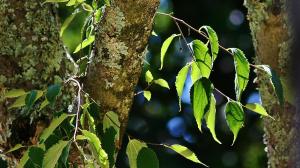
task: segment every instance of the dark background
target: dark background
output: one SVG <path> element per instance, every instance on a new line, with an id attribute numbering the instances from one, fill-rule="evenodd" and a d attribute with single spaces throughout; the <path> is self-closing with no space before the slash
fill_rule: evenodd
<path id="1" fill-rule="evenodd" d="M 152 98 L 149 102 L 140 94 L 135 97 L 133 106 L 131 112 L 127 131 L 129 135 L 148 142 L 170 144 L 181 144 L 188 147 L 195 152 L 200 160 L 212 168 L 261 168 L 266 167 L 266 155 L 264 151 L 262 121 L 259 116 L 249 111 L 245 111 L 246 115 L 245 127 L 241 129 L 235 144 L 231 146 L 233 136 L 226 123 L 224 116 L 224 106 L 227 100 L 216 92 L 215 95 L 217 102 L 217 113 L 216 130 L 217 136 L 222 143 L 221 146 L 214 141 L 208 129 L 203 126 L 203 134 L 198 129 L 194 119 L 189 97 L 190 79 L 186 83 L 183 97 L 182 112 L 179 112 L 178 103 L 178 99 L 174 84 L 177 73 L 186 63 L 190 61 L 189 52 L 185 46 L 183 41 L 175 40 L 172 44 L 165 58 L 164 67 L 162 71 L 158 70 L 160 66 L 160 48 L 164 40 L 172 34 L 179 32 L 176 26 L 172 20 L 165 16 L 157 15 L 154 22 L 154 30 L 159 36 L 150 36 L 149 41 L 148 52 L 145 58 L 144 69 L 139 84 L 136 89 L 136 93 L 147 87 L 146 83 L 143 76 L 146 70 L 150 70 L 153 74 L 155 78 L 162 78 L 168 81 L 171 89 L 169 90 L 155 86 L 151 86 Z M 162 0 L 158 11 L 168 13 L 173 12 L 175 16 L 187 22 L 197 29 L 204 25 L 209 25 L 217 32 L 219 39 L 221 45 L 227 48 L 234 47 L 239 48 L 244 51 L 249 61 L 253 63 L 254 54 L 249 27 L 246 17 L 246 10 L 243 6 L 243 0 Z M 232 56 L 220 51 L 210 78 L 213 82 L 214 86 L 231 98 L 235 98 L 234 85 L 234 68 Z M 185 159 L 177 154 L 160 146 L 147 145 L 156 151 L 159 159 L 161 168 L 187 168 L 204 167 Z M 63 39 L 67 47 L 72 51 L 80 43 L 80 31 L 82 23 L 86 15 L 82 13 L 65 33 Z M 253 83 L 254 74 L 252 72 L 250 81 L 242 100 L 243 104 L 247 103 L 260 102 L 260 97 Z M 124 138 L 123 149 L 119 155 L 117 163 L 117 168 L 128 168 L 128 163 L 125 152 L 128 139 Z M 184 25 L 180 25 L 189 42 L 196 38 L 205 40 L 198 35 L 188 31 Z M 68 9 L 60 10 L 60 14 L 63 18 L 69 14 Z"/>

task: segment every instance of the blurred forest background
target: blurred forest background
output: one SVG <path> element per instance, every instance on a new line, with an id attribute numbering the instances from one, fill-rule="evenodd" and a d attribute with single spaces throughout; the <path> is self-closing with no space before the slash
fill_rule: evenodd
<path id="1" fill-rule="evenodd" d="M 202 134 L 198 129 L 192 113 L 192 108 L 190 102 L 189 90 L 191 86 L 191 81 L 186 81 L 183 97 L 183 105 L 182 112 L 179 112 L 178 99 L 174 83 L 178 72 L 189 60 L 189 51 L 178 38 L 174 41 L 165 58 L 165 64 L 163 70 L 158 70 L 160 66 L 160 48 L 164 40 L 172 34 L 179 32 L 176 26 L 172 20 L 166 16 L 157 15 L 154 22 L 154 30 L 158 36 L 150 36 L 149 41 L 148 52 L 145 58 L 144 67 L 136 92 L 140 91 L 147 87 L 146 83 L 143 76 L 146 71 L 150 70 L 156 78 L 163 78 L 167 80 L 170 86 L 170 90 L 165 89 L 151 85 L 152 99 L 149 103 L 141 94 L 135 96 L 134 103 L 131 112 L 127 131 L 129 135 L 147 142 L 171 144 L 178 143 L 186 146 L 193 150 L 201 161 L 213 168 L 261 168 L 266 167 L 267 158 L 264 151 L 262 121 L 257 114 L 247 111 L 245 126 L 240 132 L 237 140 L 235 144 L 231 146 L 233 136 L 228 127 L 224 118 L 224 106 L 226 102 L 225 98 L 215 92 L 218 107 L 217 110 L 217 123 L 216 127 L 217 137 L 221 140 L 222 144 L 220 145 L 214 141 L 208 129 L 204 128 Z M 158 11 L 168 13 L 173 12 L 175 16 L 187 22 L 197 29 L 204 25 L 209 25 L 216 31 L 219 37 L 220 44 L 226 48 L 235 47 L 242 49 L 245 53 L 250 62 L 253 62 L 254 52 L 252 44 L 250 31 L 246 17 L 246 9 L 243 5 L 243 0 L 162 0 Z M 231 98 L 235 98 L 234 87 L 234 66 L 232 57 L 224 52 L 220 52 L 215 64 L 211 79 L 216 87 Z M 161 168 L 193 168 L 202 166 L 193 163 L 187 160 L 171 151 L 159 146 L 148 145 L 156 151 L 159 159 Z M 63 41 L 71 53 L 75 48 L 81 41 L 80 33 L 86 14 L 81 12 L 63 35 Z M 255 84 L 250 83 L 246 91 L 243 96 L 242 103 L 248 103 L 261 102 L 260 97 Z M 118 157 L 117 168 L 128 168 L 125 150 L 127 146 L 123 146 L 123 149 Z M 199 35 L 189 32 L 187 28 L 182 25 L 182 29 L 188 40 L 191 41 L 196 38 L 203 40 Z M 72 10 L 61 6 L 59 13 L 62 21 L 70 14 Z M 250 82 L 255 78 L 254 73 L 252 72 Z M 79 59 L 79 55 L 72 55 L 75 59 Z M 123 141 L 128 141 L 125 137 Z"/>

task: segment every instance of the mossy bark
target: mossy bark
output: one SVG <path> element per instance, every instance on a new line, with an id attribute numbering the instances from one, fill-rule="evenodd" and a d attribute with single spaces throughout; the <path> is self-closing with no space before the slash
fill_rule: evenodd
<path id="1" fill-rule="evenodd" d="M 287 6 L 287 1 L 285 0 L 262 1 L 256 0 L 245 0 L 244 4 L 248 9 L 248 18 L 252 35 L 254 47 L 256 52 L 256 64 L 267 64 L 278 73 L 281 78 L 283 83 L 287 83 L 290 61 L 289 53 L 291 37 L 290 28 L 288 23 Z M 274 120 L 268 118 L 264 119 L 264 129 L 265 131 L 264 140 L 268 157 L 268 168 L 292 168 L 300 166 L 296 158 L 296 134 L 297 130 L 296 125 L 296 109 L 292 102 L 286 100 L 283 107 L 279 105 L 276 99 L 276 96 L 273 90 L 263 74 L 258 71 L 258 82 L 263 104 L 271 116 L 272 116 L 276 119 Z"/>
<path id="2" fill-rule="evenodd" d="M 130 110 L 134 93 L 134 89 L 138 81 L 141 71 L 145 48 L 152 29 L 152 22 L 157 8 L 159 4 L 159 0 L 145 0 L 141 1 L 133 0 L 127 0 L 125 1 L 117 0 L 112 2 L 111 6 L 106 8 L 105 14 L 104 18 L 100 24 L 96 37 L 95 55 L 88 71 L 88 75 L 84 85 L 93 99 L 94 99 L 100 104 L 102 115 L 109 111 L 117 112 L 121 123 L 119 145 L 121 144 L 123 135 L 126 129 L 128 114 Z"/>
<path id="3" fill-rule="evenodd" d="M 6 151 L 16 144 L 20 143 L 24 145 L 31 145 L 37 143 L 37 138 L 41 132 L 51 119 L 51 114 L 48 115 L 46 111 L 39 113 L 34 113 L 29 117 L 20 116 L 20 110 L 8 110 L 8 106 L 12 103 L 12 100 L 3 99 L 3 95 L 7 90 L 19 88 L 28 91 L 34 89 L 44 89 L 49 85 L 61 81 L 67 71 L 66 57 L 64 55 L 64 49 L 59 37 L 59 33 L 55 15 L 50 4 L 46 4 L 42 5 L 43 0 L 0 0 L 0 79 L 0 149 L 1 153 Z M 7 161 L 10 167 L 16 167 L 17 160 L 21 157 L 21 153 L 13 155 L 9 154 L 5 156 L 1 154 L 1 157 Z"/>

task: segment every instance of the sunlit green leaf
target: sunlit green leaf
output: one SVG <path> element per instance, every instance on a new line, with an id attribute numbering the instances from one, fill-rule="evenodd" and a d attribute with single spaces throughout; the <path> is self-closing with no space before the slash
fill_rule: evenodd
<path id="1" fill-rule="evenodd" d="M 143 91 L 143 94 L 145 98 L 149 101 L 151 100 L 151 92 L 149 91 Z"/>
<path id="2" fill-rule="evenodd" d="M 152 82 L 153 81 L 153 77 L 152 73 L 148 70 L 145 74 L 145 77 L 146 81 L 148 84 Z"/>
<path id="3" fill-rule="evenodd" d="M 211 96 L 212 90 L 212 85 L 209 79 L 203 77 L 196 81 L 192 88 L 191 92 L 192 96 L 191 97 L 195 120 L 196 120 L 199 130 L 202 131 L 201 126 L 204 113 L 208 111 L 209 109 Z"/>
<path id="4" fill-rule="evenodd" d="M 215 98 L 213 94 L 211 94 L 210 106 L 208 112 L 207 111 L 206 122 L 207 126 L 209 129 L 214 139 L 217 143 L 221 144 L 221 143 L 218 139 L 215 132 L 216 114 L 216 102 Z"/>
<path id="5" fill-rule="evenodd" d="M 60 36 L 62 36 L 64 32 L 70 24 L 74 19 L 76 15 L 80 12 L 79 10 L 75 10 L 71 15 L 66 18 L 61 27 L 60 34 Z M 70 3 L 72 0 L 70 1 L 68 2 Z M 73 1 L 77 1 L 75 0 L 73 0 Z M 68 7 L 68 4 L 67 5 Z"/>
<path id="6" fill-rule="evenodd" d="M 104 0 L 105 4 L 105 5 L 110 6 L 110 0 Z"/>
<path id="7" fill-rule="evenodd" d="M 194 40 L 192 43 L 193 50 L 194 52 L 194 56 L 196 60 L 197 65 L 200 70 L 200 75 L 203 77 L 209 78 L 212 68 L 212 58 L 209 53 L 207 45 L 202 42 L 203 41 L 198 40 Z"/>
<path id="8" fill-rule="evenodd" d="M 192 62 L 191 65 L 191 76 L 192 84 L 194 84 L 197 80 L 201 78 L 201 73 L 199 68 L 196 62 Z"/>
<path id="9" fill-rule="evenodd" d="M 163 67 L 164 58 L 170 45 L 175 37 L 179 36 L 181 35 L 175 34 L 172 35 L 164 41 L 164 42 L 161 48 L 161 59 L 160 57 L 161 61 L 161 64 L 160 71 Z"/>
<path id="10" fill-rule="evenodd" d="M 170 89 L 167 81 L 163 79 L 156 79 L 158 80 L 154 80 L 154 83 L 161 86 L 166 88 L 169 89 Z"/>
<path id="11" fill-rule="evenodd" d="M 44 156 L 42 167 L 45 168 L 55 168 L 56 163 L 57 165 L 58 160 L 60 157 L 64 148 L 69 144 L 69 141 L 62 141 L 61 139 L 58 143 L 49 148 L 46 152 Z"/>
<path id="12" fill-rule="evenodd" d="M 45 141 L 53 132 L 68 116 L 68 115 L 64 113 L 62 114 L 57 118 L 54 118 L 51 122 L 49 126 L 49 127 L 46 128 L 41 135 L 39 139 L 41 143 L 42 142 L 46 142 Z"/>
<path id="13" fill-rule="evenodd" d="M 137 158 L 137 168 L 159 168 L 159 161 L 157 157 L 155 152 L 151 149 L 146 147 L 143 147 L 139 152 Z"/>
<path id="14" fill-rule="evenodd" d="M 203 165 L 207 167 L 209 167 L 200 161 L 199 160 L 196 155 L 196 154 L 186 147 L 178 144 L 175 144 L 170 146 L 164 145 L 164 146 L 170 149 L 171 149 L 185 158 L 196 163 L 202 164 Z"/>
<path id="15" fill-rule="evenodd" d="M 148 146 L 144 143 L 134 139 L 132 139 L 128 142 L 126 150 L 126 153 L 128 157 L 130 168 L 137 168 L 137 158 L 140 151 L 143 147 L 147 147 Z"/>
<path id="16" fill-rule="evenodd" d="M 97 160 L 100 165 L 101 168 L 109 168 L 109 162 L 107 153 L 102 148 L 100 139 L 95 134 L 90 132 L 86 130 L 82 130 L 83 135 L 86 137 L 88 141 L 92 148 L 92 151 L 94 156 Z"/>
<path id="17" fill-rule="evenodd" d="M 236 72 L 235 79 L 235 85 L 236 97 L 238 101 L 240 101 L 242 93 L 246 88 L 249 80 L 250 66 L 248 61 L 244 54 L 240 49 L 235 48 L 231 48 L 229 49 L 228 49 L 233 55 Z"/>
<path id="18" fill-rule="evenodd" d="M 267 117 L 274 118 L 270 116 L 267 112 L 263 106 L 257 103 L 249 103 L 251 104 L 246 104 L 245 107 L 250 110 L 264 116 L 269 116 Z"/>
<path id="19" fill-rule="evenodd" d="M 45 108 L 49 103 L 49 102 L 46 98 L 41 104 L 39 110 L 39 111 Z"/>
<path id="20" fill-rule="evenodd" d="M 232 145 L 233 145 L 237 137 L 239 130 L 243 127 L 244 123 L 244 112 L 242 107 L 240 103 L 238 102 L 231 101 L 227 102 L 225 111 L 226 115 L 226 120 L 229 127 L 232 132 L 233 132 L 234 136 L 233 142 Z"/>
<path id="21" fill-rule="evenodd" d="M 110 111 L 106 113 L 103 120 L 103 132 L 105 133 L 107 129 L 110 129 L 108 128 L 113 127 L 116 132 L 115 139 L 116 140 L 120 139 L 119 138 L 120 124 L 120 123 L 118 115 L 114 112 Z"/>
<path id="22" fill-rule="evenodd" d="M 24 106 L 25 106 L 25 100 L 27 95 L 23 95 L 23 96 L 18 97 L 14 103 L 7 108 L 9 109 L 14 108 L 18 108 Z"/>
<path id="23" fill-rule="evenodd" d="M 256 67 L 258 67 L 262 70 L 263 70 L 269 75 L 271 84 L 272 84 L 273 89 L 274 89 L 278 99 L 281 106 L 283 106 L 285 98 L 284 99 L 283 88 L 282 83 L 280 78 L 274 70 L 269 67 L 271 66 L 265 65 L 259 65 Z"/>
<path id="24" fill-rule="evenodd" d="M 6 153 L 5 151 L 5 154 L 8 153 L 15 151 L 21 148 L 26 147 L 21 144 L 16 144 L 13 148 L 9 149 Z"/>
<path id="25" fill-rule="evenodd" d="M 24 168 L 25 166 L 25 165 L 29 159 L 29 154 L 28 156 L 29 150 L 29 148 L 23 155 L 19 162 L 18 166 L 16 167 L 19 168 Z"/>
<path id="26" fill-rule="evenodd" d="M 219 44 L 217 35 L 215 31 L 209 26 L 202 26 L 200 29 L 200 30 L 205 29 L 205 30 L 208 35 L 210 43 L 211 50 L 213 61 L 216 59 L 219 51 Z"/>
<path id="27" fill-rule="evenodd" d="M 181 69 L 176 77 L 175 86 L 176 86 L 176 90 L 178 95 L 179 101 L 179 111 L 181 111 L 181 97 L 183 92 L 184 86 L 186 80 L 190 65 L 187 65 L 185 66 Z"/>
<path id="28" fill-rule="evenodd" d="M 69 0 L 69 2 L 65 5 L 67 6 L 71 6 L 75 5 L 77 0 Z"/>
<path id="29" fill-rule="evenodd" d="M 96 36 L 92 35 L 90 36 L 77 46 L 74 52 L 72 53 L 77 53 L 78 52 L 82 49 L 88 46 L 94 42 L 95 38 L 95 37 Z"/>
<path id="30" fill-rule="evenodd" d="M 86 3 L 82 3 L 82 6 L 84 10 L 89 12 L 93 12 L 93 8 L 88 4 Z"/>
<path id="31" fill-rule="evenodd" d="M 13 90 L 9 90 L 9 91 L 5 93 L 4 98 L 12 98 L 19 97 L 28 93 L 26 92 L 22 89 L 11 89 Z"/>

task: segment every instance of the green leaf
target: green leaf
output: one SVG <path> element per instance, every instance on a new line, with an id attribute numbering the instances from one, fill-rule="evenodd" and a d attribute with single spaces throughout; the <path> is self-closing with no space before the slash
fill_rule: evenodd
<path id="1" fill-rule="evenodd" d="M 94 42 L 95 38 L 95 37 L 96 36 L 92 35 L 90 36 L 79 44 L 76 48 L 74 52 L 72 53 L 77 53 L 78 52 L 82 49 L 88 46 Z"/>
<path id="2" fill-rule="evenodd" d="M 30 110 L 34 104 L 35 101 L 37 97 L 37 91 L 35 90 L 31 90 L 33 91 L 30 91 L 27 95 L 25 99 L 25 103 L 28 111 L 29 110 Z"/>
<path id="3" fill-rule="evenodd" d="M 93 9 L 90 5 L 86 3 L 82 3 L 82 7 L 85 11 L 92 12 L 93 12 Z"/>
<path id="4" fill-rule="evenodd" d="M 61 27 L 60 32 L 60 36 L 61 38 L 64 32 L 70 24 L 74 19 L 76 15 L 80 12 L 79 10 L 75 10 L 71 15 L 66 18 Z M 68 7 L 68 5 L 72 0 L 70 1 L 67 5 Z M 73 0 L 74 1 L 76 2 L 76 0 Z"/>
<path id="5" fill-rule="evenodd" d="M 38 147 L 33 147 L 35 146 L 29 148 L 29 152 L 28 154 L 29 158 L 32 162 L 33 164 L 37 166 L 42 167 L 43 159 L 43 155 L 44 157 L 45 152 L 42 148 Z"/>
<path id="6" fill-rule="evenodd" d="M 143 94 L 145 98 L 149 101 L 151 100 L 151 92 L 149 91 L 143 91 Z"/>
<path id="7" fill-rule="evenodd" d="M 269 115 L 263 106 L 257 103 L 249 103 L 251 104 L 246 104 L 245 107 L 250 110 L 264 116 L 271 117 L 269 118 L 275 119 Z"/>
<path id="8" fill-rule="evenodd" d="M 6 154 L 17 150 L 21 148 L 26 147 L 21 144 L 17 144 L 12 148 L 10 149 L 6 152 L 4 153 Z"/>
<path id="9" fill-rule="evenodd" d="M 29 159 L 29 154 L 28 156 L 29 150 L 29 148 L 23 155 L 21 159 L 20 160 L 19 164 L 18 164 L 17 168 L 24 168 L 25 166 L 25 165 Z"/>
<path id="10" fill-rule="evenodd" d="M 250 66 L 248 61 L 244 53 L 239 49 L 235 48 L 231 48 L 229 49 L 228 49 L 233 55 L 236 72 L 235 79 L 235 84 L 236 98 L 239 102 L 240 101 L 242 93 L 246 88 L 249 80 Z"/>
<path id="11" fill-rule="evenodd" d="M 202 133 L 201 127 L 202 121 L 205 111 L 206 113 L 209 109 L 211 96 L 212 90 L 212 85 L 209 79 L 202 77 L 204 78 L 200 78 L 198 81 L 197 80 L 193 86 L 192 91 L 192 103 L 194 114 L 195 119 L 197 123 L 199 129 Z"/>
<path id="12" fill-rule="evenodd" d="M 25 106 L 25 100 L 27 95 L 23 95 L 23 96 L 18 97 L 14 103 L 8 107 L 8 109 L 17 108 L 24 106 Z"/>
<path id="13" fill-rule="evenodd" d="M 170 45 L 175 37 L 180 36 L 179 34 L 174 34 L 172 35 L 163 42 L 161 49 L 161 59 L 160 57 L 161 61 L 161 65 L 160 70 L 162 70 L 163 66 L 164 58 Z"/>
<path id="14" fill-rule="evenodd" d="M 238 102 L 232 101 L 228 101 L 230 102 L 227 102 L 225 111 L 227 123 L 231 131 L 233 132 L 234 136 L 233 142 L 232 145 L 233 145 L 237 137 L 239 130 L 243 127 L 244 123 L 244 112 L 242 107 L 240 103 Z"/>
<path id="15" fill-rule="evenodd" d="M 218 37 L 215 31 L 209 26 L 203 26 L 200 28 L 200 32 L 202 29 L 206 29 L 205 30 L 208 35 L 210 43 L 212 57 L 214 62 L 217 57 L 219 50 L 219 46 Z"/>
<path id="16" fill-rule="evenodd" d="M 46 128 L 41 135 L 39 139 L 41 143 L 44 142 L 45 142 L 45 141 L 53 132 L 68 116 L 69 118 L 69 115 L 68 115 L 64 113 L 62 114 L 57 118 L 54 118 L 51 122 L 49 126 L 49 127 Z"/>
<path id="17" fill-rule="evenodd" d="M 179 111 L 181 111 L 181 99 L 183 92 L 184 86 L 187 76 L 190 66 L 191 65 L 187 65 L 185 66 L 179 71 L 177 76 L 176 77 L 175 85 L 179 100 L 178 99 L 179 107 Z"/>
<path id="18" fill-rule="evenodd" d="M 145 74 L 145 77 L 146 81 L 148 84 L 152 82 L 153 81 L 153 77 L 152 73 L 148 70 Z"/>
<path id="19" fill-rule="evenodd" d="M 170 149 L 171 149 L 185 158 L 196 163 L 202 164 L 203 165 L 207 167 L 209 167 L 200 161 L 199 160 L 196 155 L 196 154 L 186 147 L 178 144 L 175 144 L 170 146 L 164 145 L 164 146 Z"/>
<path id="20" fill-rule="evenodd" d="M 97 160 L 100 165 L 101 168 L 109 168 L 109 162 L 107 153 L 102 148 L 100 139 L 95 134 L 90 132 L 86 130 L 82 130 L 83 135 L 86 137 L 89 143 L 92 148 L 92 152 L 94 156 Z"/>
<path id="21" fill-rule="evenodd" d="M 126 152 L 126 153 L 128 157 L 130 168 L 137 168 L 137 158 L 140 151 L 143 147 L 147 147 L 148 146 L 144 143 L 134 139 L 130 139 L 130 140 L 127 145 Z"/>
<path id="22" fill-rule="evenodd" d="M 284 97 L 283 90 L 283 86 L 280 78 L 274 70 L 269 67 L 271 66 L 265 65 L 259 65 L 256 67 L 258 67 L 262 70 L 263 70 L 269 75 L 271 84 L 272 84 L 272 86 L 275 91 L 277 97 L 281 106 L 283 106 L 285 98 Z"/>
<path id="23" fill-rule="evenodd" d="M 61 88 L 61 85 L 59 84 L 55 84 L 50 86 L 49 86 L 46 93 L 46 97 L 50 104 L 51 104 L 53 103 L 60 92 Z"/>
<path id="24" fill-rule="evenodd" d="M 103 130 L 104 134 L 110 127 L 113 127 L 116 132 L 115 139 L 116 140 L 120 139 L 119 138 L 120 123 L 118 115 L 114 112 L 110 111 L 106 113 L 103 120 Z"/>
<path id="25" fill-rule="evenodd" d="M 159 78 L 161 79 L 154 80 L 154 83 L 161 86 L 162 87 L 166 87 L 164 88 L 170 89 L 167 81 L 163 79 Z"/>
<path id="26" fill-rule="evenodd" d="M 116 144 L 117 142 L 115 141 L 116 135 L 117 133 L 115 129 L 111 126 L 110 128 L 106 129 L 101 140 L 103 145 L 102 146 L 104 150 L 105 150 L 108 155 L 109 162 L 110 168 L 113 168 L 115 164 L 116 152 Z"/>
<path id="27" fill-rule="evenodd" d="M 4 94 L 4 98 L 13 98 L 22 96 L 28 93 L 26 92 L 22 89 L 13 89 L 11 90 L 10 90 Z"/>
<path id="28" fill-rule="evenodd" d="M 69 2 L 65 5 L 67 6 L 71 6 L 75 5 L 77 0 L 69 0 Z"/>
<path id="29" fill-rule="evenodd" d="M 211 133 L 214 139 L 217 143 L 221 144 L 221 143 L 218 139 L 215 132 L 216 112 L 216 102 L 215 98 L 213 94 L 211 94 L 210 106 L 208 111 L 207 113 L 206 122 L 207 126 Z"/>
<path id="30" fill-rule="evenodd" d="M 41 104 L 39 110 L 39 111 L 43 109 L 49 104 L 50 104 L 48 100 L 46 98 Z"/>
<path id="31" fill-rule="evenodd" d="M 156 154 L 153 150 L 149 148 L 143 147 L 138 154 L 137 159 L 137 168 L 159 168 L 159 161 L 156 155 Z"/>
<path id="32" fill-rule="evenodd" d="M 194 52 L 194 56 L 196 60 L 197 65 L 200 71 L 201 76 L 204 77 L 209 78 L 211 72 L 212 66 L 212 58 L 209 53 L 207 45 L 202 42 L 203 41 L 198 40 L 194 40 L 192 43 L 193 50 Z"/>
<path id="33" fill-rule="evenodd" d="M 60 157 L 64 148 L 69 144 L 69 141 L 64 141 L 60 140 L 58 143 L 49 148 L 46 152 L 44 156 L 42 167 L 45 168 L 55 168 L 55 166 L 58 161 L 58 160 Z"/>
<path id="34" fill-rule="evenodd" d="M 198 67 L 197 63 L 196 62 L 192 62 L 191 65 L 191 76 L 192 84 L 194 84 L 197 80 L 201 78 L 201 73 L 199 68 Z"/>
<path id="35" fill-rule="evenodd" d="M 104 0 L 105 4 L 105 5 L 110 6 L 110 0 Z"/>

